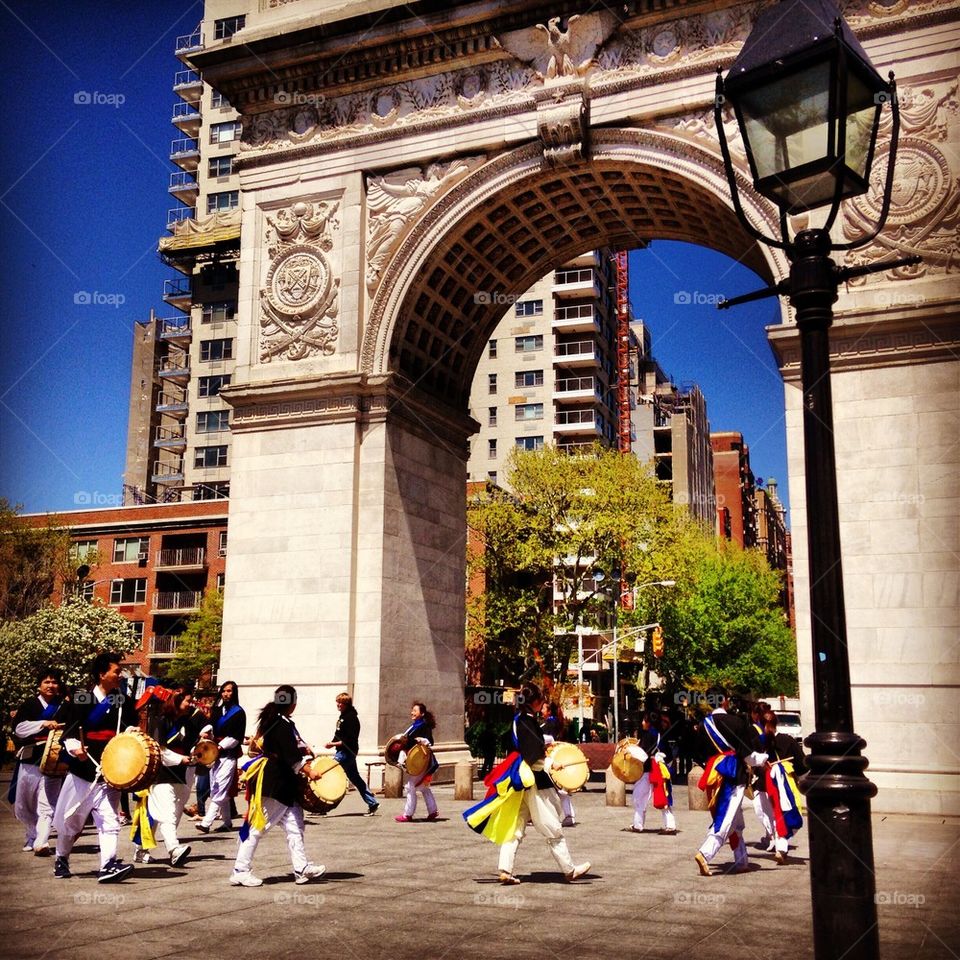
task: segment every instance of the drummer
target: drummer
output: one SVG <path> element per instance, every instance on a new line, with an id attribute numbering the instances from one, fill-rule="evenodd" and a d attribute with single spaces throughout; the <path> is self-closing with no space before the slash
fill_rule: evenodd
<path id="1" fill-rule="evenodd" d="M 138 729 L 133 700 L 121 692 L 120 654 L 103 652 L 94 659 L 91 670 L 95 684 L 92 689 L 75 691 L 62 738 L 70 769 L 59 796 L 54 816 L 54 825 L 57 832 L 54 877 L 70 878 L 69 856 L 88 816 L 92 814 L 99 841 L 101 867 L 98 877 L 100 883 L 119 882 L 132 872 L 133 864 L 125 864 L 117 857 L 120 823 L 118 815 L 119 792 L 100 777 L 99 764 L 107 743 L 121 730 Z"/>
<path id="2" fill-rule="evenodd" d="M 149 725 L 150 734 L 161 746 L 161 765 L 155 781 L 150 787 L 145 807 L 150 823 L 139 822 L 141 840 L 147 840 L 144 831 L 149 830 L 152 838 L 154 824 L 170 858 L 170 866 L 177 867 L 183 865 L 190 853 L 191 847 L 178 841 L 177 830 L 191 787 L 190 773 L 196 766 L 193 750 L 199 738 L 199 729 L 194 717 L 193 693 L 181 690 L 165 701 L 161 709 Z M 145 860 L 150 856 L 141 851 L 154 847 L 156 843 L 142 843 L 136 848 L 135 861 Z"/>
<path id="3" fill-rule="evenodd" d="M 300 792 L 297 774 L 302 771 L 311 780 L 318 780 L 323 773 L 309 769 L 311 756 L 303 752 L 305 747 L 291 718 L 298 702 L 295 687 L 284 684 L 276 689 L 273 700 L 267 703 L 259 713 L 257 735 L 262 744 L 262 753 L 248 767 L 248 794 L 251 800 L 247 813 L 247 819 L 240 831 L 240 842 L 230 883 L 234 886 L 257 887 L 264 883 L 252 873 L 253 860 L 260 838 L 276 824 L 281 824 L 285 832 L 293 866 L 295 883 L 303 884 L 322 875 L 326 867 L 308 862 L 304 845 L 304 815 L 299 800 Z"/>
<path id="4" fill-rule="evenodd" d="M 418 776 L 409 775 L 405 787 L 405 802 L 403 814 L 395 816 L 396 822 L 411 822 L 416 811 L 418 790 L 422 793 L 427 809 L 427 820 L 435 821 L 439 816 L 436 800 L 430 786 L 433 774 L 440 765 L 433 755 L 426 771 Z M 399 762 L 403 767 L 407 752 L 418 742 L 430 746 L 434 745 L 433 731 L 435 727 L 435 718 L 422 702 L 414 702 L 410 713 L 411 723 L 401 736 L 405 738 L 405 750 L 399 754 Z"/>
<path id="5" fill-rule="evenodd" d="M 37 675 L 37 695 L 29 699 L 16 711 L 14 737 L 19 765 L 17 776 L 14 814 L 26 828 L 23 852 L 32 852 L 37 856 L 48 856 L 51 851 L 48 843 L 56 804 L 63 782 L 63 777 L 44 775 L 39 768 L 50 731 L 59 726 L 58 721 L 67 710 L 61 711 L 62 673 L 55 669 L 43 669 Z"/>
<path id="6" fill-rule="evenodd" d="M 642 729 L 638 745 L 632 744 L 627 747 L 627 752 L 643 764 L 643 774 L 633 787 L 634 816 L 631 831 L 637 833 L 643 833 L 646 811 L 652 799 L 661 811 L 663 824 L 659 832 L 666 835 L 675 835 L 677 831 L 675 818 L 672 809 L 672 793 L 669 782 L 669 773 L 663 775 L 664 765 L 669 762 L 668 746 L 663 736 L 659 714 L 654 710 L 642 716 L 641 723 Z"/>
<path id="7" fill-rule="evenodd" d="M 213 823 L 219 813 L 223 821 L 219 831 L 232 831 L 231 803 L 234 791 L 238 759 L 241 755 L 246 726 L 245 712 L 239 704 L 239 691 L 235 682 L 227 681 L 220 686 L 218 702 L 213 709 L 211 723 L 203 727 L 200 735 L 214 738 L 219 747 L 219 755 L 210 772 L 210 793 L 205 805 L 205 813 L 202 821 L 196 824 L 196 829 L 203 833 L 209 833 Z"/>
<path id="8" fill-rule="evenodd" d="M 544 737 L 544 741 L 547 746 L 559 740 L 562 730 L 562 723 L 555 704 L 544 705 L 542 712 L 543 719 L 540 725 Z M 556 788 L 560 800 L 563 817 L 562 826 L 567 827 L 576 825 L 575 813 L 570 793 L 564 789 Z"/>

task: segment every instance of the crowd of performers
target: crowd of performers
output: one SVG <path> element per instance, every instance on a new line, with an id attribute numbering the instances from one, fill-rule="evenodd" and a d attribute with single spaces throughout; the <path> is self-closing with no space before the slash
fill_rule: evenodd
<path id="1" fill-rule="evenodd" d="M 262 886 L 252 867 L 260 839 L 276 825 L 283 827 L 297 884 L 320 877 L 326 869 L 308 858 L 304 843 L 303 779 L 316 780 L 323 774 L 312 767 L 313 754 L 293 721 L 298 693 L 285 683 L 260 710 L 246 756 L 243 750 L 247 721 L 235 682 L 223 683 L 212 709 L 199 709 L 189 689 L 150 688 L 138 702 L 121 690 L 120 655 L 103 653 L 92 664 L 92 686 L 64 698 L 61 672 L 46 669 L 37 677 L 37 693 L 21 706 L 13 720 L 18 763 L 12 786 L 15 814 L 26 830 L 23 850 L 42 858 L 54 854 L 54 877 L 71 878 L 70 856 L 78 836 L 91 816 L 99 842 L 101 884 L 121 881 L 135 869 L 117 856 L 121 826 L 120 791 L 106 781 L 100 768 L 106 746 L 122 732 L 145 729 L 159 749 L 158 769 L 149 786 L 137 791 L 131 829 L 135 862 L 159 859 L 175 867 L 185 866 L 192 848 L 180 839 L 180 823 L 195 783 L 200 747 L 206 742 L 217 745 L 205 815 L 194 827 L 207 834 L 220 816 L 220 831 L 233 830 L 232 805 L 239 773 L 246 787 L 247 806 L 229 882 L 235 886 Z M 704 767 L 698 783 L 709 803 L 710 826 L 694 858 L 699 873 L 710 877 L 711 863 L 726 843 L 732 848 L 735 873 L 749 869 L 742 805 L 749 797 L 764 833 L 759 847 L 773 851 L 776 863 L 786 863 L 790 839 L 802 824 L 802 803 L 795 779 L 804 771 L 803 752 L 794 738 L 777 732 L 777 717 L 766 703 L 753 704 L 749 713 L 732 711 L 728 698 L 697 724 L 694 754 Z M 462 813 L 468 826 L 500 847 L 497 872 L 500 884 L 519 884 L 514 862 L 529 823 L 544 838 L 563 878 L 571 883 L 589 873 L 590 862 L 575 863 L 562 830 L 576 821 L 569 795 L 555 785 L 556 766 L 547 747 L 559 733 L 556 712 L 545 705 L 542 691 L 532 683 L 522 686 L 510 732 L 510 751 L 485 777 L 486 797 Z M 640 774 L 633 786 L 632 832 L 643 832 L 650 803 L 662 814 L 661 835 L 676 835 L 670 767 L 673 757 L 661 714 L 644 715 L 639 737 L 621 746 Z M 357 771 L 360 725 L 350 694 L 341 693 L 336 701 L 340 717 L 327 745 L 373 816 L 380 805 Z M 430 783 L 439 763 L 428 750 L 429 764 L 406 777 L 404 809 L 394 820 L 411 823 L 422 794 L 428 822 L 440 816 Z M 425 703 L 412 704 L 409 727 L 395 740 L 401 767 L 419 744 L 432 746 L 435 721 Z M 52 729 L 59 731 L 63 768 L 45 774 L 40 763 Z"/>

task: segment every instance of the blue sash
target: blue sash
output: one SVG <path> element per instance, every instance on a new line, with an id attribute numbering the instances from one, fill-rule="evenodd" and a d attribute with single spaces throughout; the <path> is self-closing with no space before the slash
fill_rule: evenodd
<path id="1" fill-rule="evenodd" d="M 42 713 L 40 719 L 43 720 L 48 720 L 52 719 L 59 709 L 60 705 L 60 701 L 58 700 L 49 703 Z"/>
<path id="2" fill-rule="evenodd" d="M 215 721 L 214 725 L 216 733 L 219 735 L 222 727 L 231 718 L 239 712 L 241 708 L 239 704 L 234 704 L 228 711 Z"/>
<path id="3" fill-rule="evenodd" d="M 111 695 L 106 695 L 103 700 L 96 704 L 90 712 L 87 719 L 88 728 L 94 727 L 104 719 L 113 706 L 111 699 Z"/>
<path id="4" fill-rule="evenodd" d="M 732 750 L 734 749 L 720 732 L 716 725 L 716 723 L 711 716 L 707 716 L 704 720 L 704 727 L 715 747 L 720 753 Z"/>

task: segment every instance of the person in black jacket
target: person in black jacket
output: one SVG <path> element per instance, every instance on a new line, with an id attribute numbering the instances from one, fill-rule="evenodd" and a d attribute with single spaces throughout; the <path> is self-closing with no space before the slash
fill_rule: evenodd
<path id="1" fill-rule="evenodd" d="M 655 711 L 650 711 L 641 718 L 642 729 L 638 745 L 630 745 L 627 749 L 628 753 L 643 763 L 643 774 L 633 787 L 634 818 L 630 828 L 632 832 L 643 833 L 646 811 L 654 795 L 654 786 L 651 782 L 651 768 L 654 764 L 669 763 L 671 757 L 668 745 L 660 727 L 660 715 Z M 667 835 L 675 835 L 677 831 L 675 818 L 669 804 L 662 809 L 663 825 L 659 833 Z"/>
<path id="2" fill-rule="evenodd" d="M 800 743 L 793 736 L 777 732 L 777 716 L 771 709 L 762 714 L 768 760 L 764 770 L 760 796 L 769 820 L 773 836 L 774 856 L 776 863 L 781 865 L 787 862 L 789 839 L 802 824 L 802 808 L 795 780 L 806 771 L 806 759 Z M 782 771 L 782 776 L 774 781 L 773 772 L 778 765 Z M 777 797 L 771 795 L 778 790 Z"/>
<path id="3" fill-rule="evenodd" d="M 92 814 L 99 840 L 101 867 L 97 882 L 105 883 L 123 880 L 133 869 L 133 864 L 125 864 L 117 857 L 120 823 L 118 815 L 119 792 L 100 777 L 99 767 L 106 744 L 122 730 L 136 728 L 137 718 L 132 699 L 121 691 L 120 654 L 103 652 L 94 659 L 91 670 L 95 685 L 92 690 L 75 690 L 64 729 L 62 743 L 67 752 L 70 771 L 66 776 L 58 800 L 53 822 L 57 832 L 54 877 L 62 879 L 70 878 L 69 855 L 88 818 Z"/>
<path id="4" fill-rule="evenodd" d="M 203 728 L 201 735 L 212 736 L 218 744 L 220 753 L 210 772 L 210 795 L 206 802 L 204 818 L 195 828 L 203 833 L 208 833 L 219 812 L 223 822 L 219 830 L 232 830 L 231 802 L 234 792 L 237 764 L 242 752 L 242 746 L 246 730 L 246 715 L 239 703 L 239 692 L 236 683 L 228 681 L 220 685 L 218 701 L 212 712 L 211 723 Z"/>
<path id="5" fill-rule="evenodd" d="M 379 807 L 379 803 L 370 791 L 360 775 L 357 766 L 357 757 L 359 750 L 360 721 L 351 696 L 344 691 L 336 697 L 337 708 L 340 712 L 333 739 L 325 745 L 327 749 L 335 749 L 334 758 L 343 768 L 348 780 L 353 784 L 368 807 L 367 816 L 375 814 Z"/>
<path id="6" fill-rule="evenodd" d="M 234 870 L 230 878 L 231 886 L 259 887 L 264 882 L 252 873 L 252 863 L 260 838 L 276 824 L 281 824 L 286 834 L 296 884 L 303 884 L 322 875 L 326 867 L 308 862 L 304 845 L 304 819 L 300 799 L 298 775 L 302 770 L 311 780 L 319 779 L 321 774 L 310 769 L 308 762 L 312 759 L 291 718 L 296 707 L 297 697 L 295 688 L 285 684 L 276 689 L 273 700 L 265 705 L 259 715 L 257 734 L 262 743 L 262 753 L 249 769 L 256 767 L 256 772 L 249 773 L 248 788 L 251 800 L 246 822 L 242 828 Z"/>
<path id="7" fill-rule="evenodd" d="M 513 873 L 516 853 L 525 833 L 528 818 L 545 839 L 566 880 L 570 882 L 584 875 L 590 868 L 590 862 L 574 864 L 566 843 L 561 824 L 561 808 L 558 794 L 548 773 L 550 762 L 546 755 L 545 741 L 538 719 L 543 706 L 543 698 L 536 684 L 529 683 L 522 686 L 518 701 L 518 709 L 513 722 L 513 747 L 533 772 L 534 784 L 524 790 L 514 836 L 501 846 L 499 860 L 499 881 L 503 884 L 516 884 L 521 881 Z"/>

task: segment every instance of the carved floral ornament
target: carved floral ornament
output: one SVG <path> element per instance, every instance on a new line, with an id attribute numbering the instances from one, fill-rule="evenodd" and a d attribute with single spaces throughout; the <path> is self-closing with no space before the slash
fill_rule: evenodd
<path id="1" fill-rule="evenodd" d="M 260 291 L 260 324 L 259 359 L 263 364 L 278 359 L 295 361 L 319 355 L 324 356 L 335 353 L 338 331 L 340 278 L 336 278 L 328 256 L 340 226 L 337 215 L 339 203 L 299 201 L 267 218 L 268 254 L 270 262 L 264 286 Z"/>

